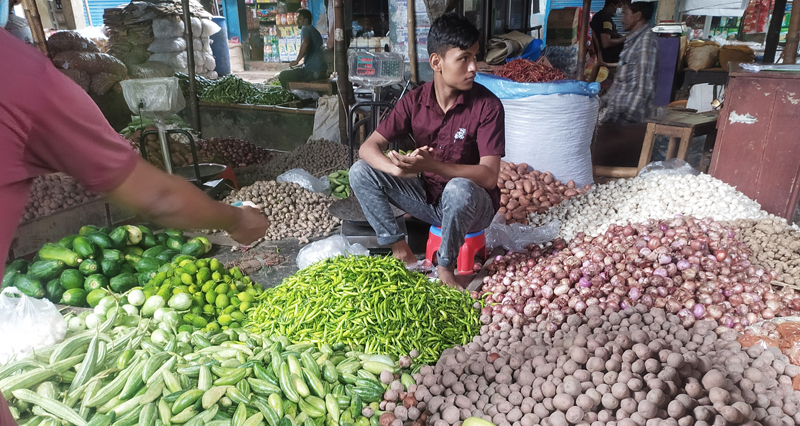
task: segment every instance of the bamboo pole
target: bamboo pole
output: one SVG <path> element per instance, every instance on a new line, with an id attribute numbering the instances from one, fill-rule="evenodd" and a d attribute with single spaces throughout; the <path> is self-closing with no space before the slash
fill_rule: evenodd
<path id="1" fill-rule="evenodd" d="M 192 16 L 189 0 L 182 0 L 183 18 L 185 27 L 185 31 L 187 50 L 187 60 L 189 83 L 189 96 L 188 103 L 190 114 L 190 121 L 194 130 L 201 134 L 199 111 L 199 100 L 197 90 L 195 75 L 195 62 L 193 38 L 193 32 L 191 20 Z"/>
<path id="2" fill-rule="evenodd" d="M 22 5 L 31 30 L 32 35 L 35 47 L 46 56 L 50 57 L 49 54 L 46 43 L 46 38 L 43 27 L 38 8 L 35 0 L 22 0 Z"/>
<path id="3" fill-rule="evenodd" d="M 415 0 L 407 0 L 407 22 L 408 44 L 408 50 L 410 70 L 410 80 L 415 83 L 418 83 L 418 59 L 416 35 L 416 23 Z"/>
<path id="4" fill-rule="evenodd" d="M 339 115 L 339 129 L 342 142 L 349 141 L 349 136 L 347 132 L 348 125 L 347 121 L 348 115 L 350 94 L 352 90 L 349 80 L 347 58 L 347 47 L 345 43 L 344 22 L 344 0 L 334 0 L 334 63 L 337 76 L 337 89 L 340 102 Z"/>

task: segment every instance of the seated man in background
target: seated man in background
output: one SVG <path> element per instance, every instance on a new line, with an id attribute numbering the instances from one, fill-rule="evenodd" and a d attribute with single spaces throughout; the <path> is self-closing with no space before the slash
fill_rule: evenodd
<path id="1" fill-rule="evenodd" d="M 468 233 L 480 231 L 488 227 L 499 207 L 500 192 L 497 186 L 501 157 L 505 154 L 505 127 L 503 106 L 499 99 L 482 85 L 473 82 L 476 74 L 479 32 L 465 17 L 448 12 L 432 24 L 427 40 L 434 80 L 408 93 L 397 103 L 391 114 L 363 144 L 359 152 L 361 159 L 351 167 L 350 178 L 352 188 L 370 224 L 377 234 L 379 244 L 390 246 L 394 256 L 410 264 L 416 263 L 416 259 L 397 223 L 390 204 L 394 204 L 417 218 L 441 227 L 442 240 L 438 252 L 438 274 L 443 283 L 452 286 L 465 287 L 471 279 L 471 275 L 457 276 L 454 272 L 459 251 Z M 416 149 L 406 156 L 393 151 L 384 156 L 390 140 L 394 141 L 410 135 L 416 143 Z"/>
<path id="2" fill-rule="evenodd" d="M 623 8 L 622 19 L 624 28 L 629 31 L 621 54 L 617 71 L 614 82 L 609 91 L 601 100 L 601 109 L 600 123 L 636 124 L 641 123 L 653 113 L 658 54 L 658 43 L 656 34 L 652 32 L 649 23 L 653 13 L 653 4 L 649 2 L 635 2 L 626 4 Z"/>
<path id="3" fill-rule="evenodd" d="M 312 23 L 312 15 L 310 11 L 306 9 L 300 9 L 298 12 L 298 20 L 297 24 L 301 29 L 301 38 L 302 42 L 298 52 L 297 59 L 290 62 L 290 66 L 294 67 L 303 59 L 303 65 L 301 68 L 282 71 L 279 75 L 279 79 L 283 88 L 288 90 L 288 83 L 293 82 L 317 80 L 327 76 L 327 65 L 323 56 L 323 45 L 322 36 Z"/>
<path id="4" fill-rule="evenodd" d="M 604 7 L 593 16 L 590 25 L 593 36 L 593 40 L 597 40 L 599 45 L 595 48 L 599 52 L 605 64 L 613 64 L 618 62 L 622 51 L 625 38 L 618 33 L 616 25 L 612 18 L 618 14 L 622 14 L 622 0 L 606 0 Z"/>
<path id="5" fill-rule="evenodd" d="M 652 32 L 649 23 L 653 13 L 653 3 L 647 2 L 625 3 L 622 18 L 624 28 L 629 31 L 621 54 L 613 84 L 606 95 L 602 97 L 597 138 L 593 154 L 594 165 L 613 166 L 634 166 L 638 163 L 646 127 L 645 120 L 653 114 L 658 54 L 658 43 L 656 34 Z"/>

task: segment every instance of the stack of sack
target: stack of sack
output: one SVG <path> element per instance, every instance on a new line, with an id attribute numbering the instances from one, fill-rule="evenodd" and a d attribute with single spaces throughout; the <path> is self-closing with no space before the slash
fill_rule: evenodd
<path id="1" fill-rule="evenodd" d="M 128 78 L 126 65 L 112 55 L 99 52 L 98 46 L 94 42 L 74 31 L 62 31 L 54 34 L 49 38 L 47 43 L 54 65 L 63 73 L 69 77 L 91 95 L 101 96 L 108 92 L 115 84 L 124 79 Z"/>
<path id="2" fill-rule="evenodd" d="M 154 40 L 147 49 L 152 54 L 147 60 L 151 62 L 159 62 L 169 65 L 175 72 L 188 73 L 187 42 L 184 36 L 185 24 L 178 15 L 153 19 L 152 26 Z M 209 19 L 192 17 L 191 22 L 192 27 L 195 68 L 195 74 L 211 79 L 216 79 L 218 74 L 214 71 L 217 64 L 212 54 L 210 36 L 220 31 L 220 27 Z"/>

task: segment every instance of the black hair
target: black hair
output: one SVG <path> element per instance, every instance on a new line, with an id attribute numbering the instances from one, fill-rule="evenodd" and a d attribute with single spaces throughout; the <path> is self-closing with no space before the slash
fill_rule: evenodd
<path id="1" fill-rule="evenodd" d="M 604 4 L 604 8 L 606 8 L 610 6 L 615 6 L 615 7 L 619 6 L 623 4 L 623 1 L 621 0 L 606 0 Z"/>
<path id="2" fill-rule="evenodd" d="M 306 18 L 306 19 L 310 22 L 308 23 L 313 25 L 313 20 L 312 13 L 307 9 L 300 9 L 297 11 L 298 15 L 298 16 Z"/>
<path id="3" fill-rule="evenodd" d="M 627 4 L 632 13 L 641 13 L 642 18 L 645 22 L 649 22 L 653 15 L 654 11 L 653 3 L 648 1 L 638 1 Z"/>
<path id="4" fill-rule="evenodd" d="M 438 54 L 443 57 L 447 51 L 452 48 L 457 48 L 466 50 L 475 44 L 479 38 L 479 31 L 468 19 L 454 12 L 450 12 L 443 15 L 436 19 L 431 26 L 427 40 L 427 49 L 429 54 Z"/>

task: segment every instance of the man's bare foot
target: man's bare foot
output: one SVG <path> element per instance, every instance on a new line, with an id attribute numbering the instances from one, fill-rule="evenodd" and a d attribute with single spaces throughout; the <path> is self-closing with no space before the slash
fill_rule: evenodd
<path id="1" fill-rule="evenodd" d="M 404 239 L 395 243 L 390 246 L 392 250 L 393 256 L 399 259 L 404 262 L 408 265 L 413 265 L 417 263 L 417 260 L 415 256 L 406 241 Z"/>
<path id="2" fill-rule="evenodd" d="M 446 268 L 442 266 L 438 266 L 437 270 L 439 278 L 442 282 L 444 284 L 450 287 L 458 289 L 466 289 L 467 287 L 474 277 L 474 274 L 463 275 L 459 275 L 455 274 L 454 269 Z"/>

